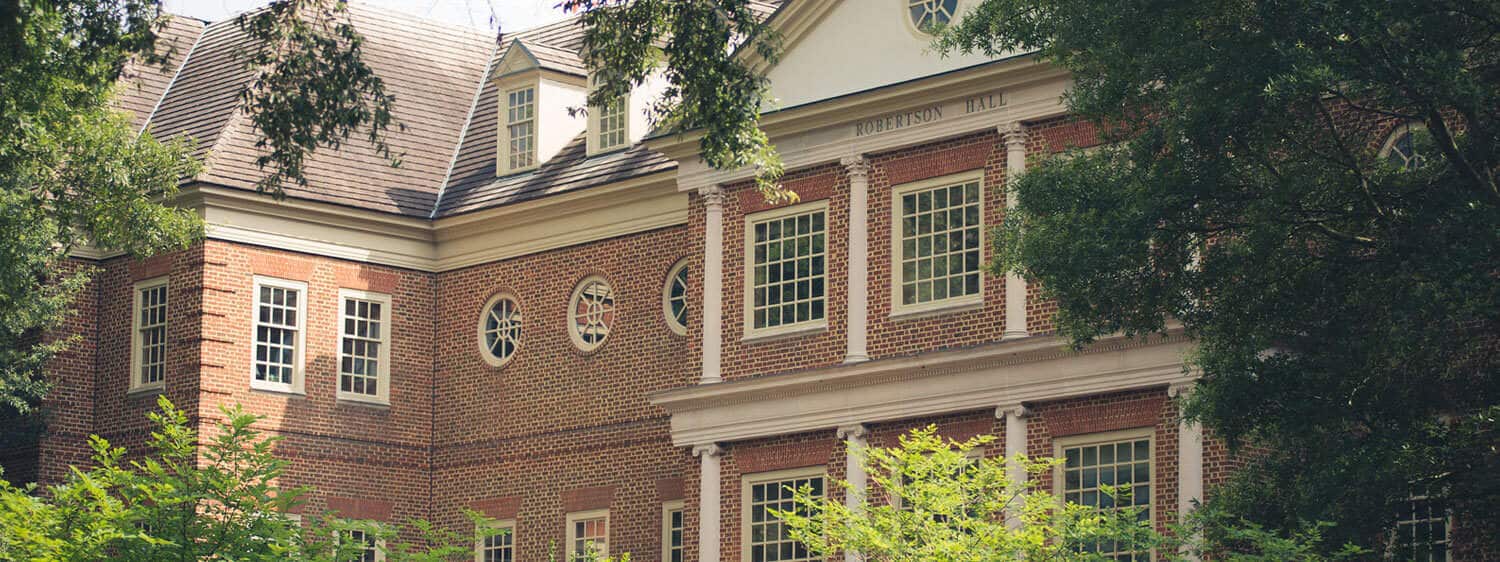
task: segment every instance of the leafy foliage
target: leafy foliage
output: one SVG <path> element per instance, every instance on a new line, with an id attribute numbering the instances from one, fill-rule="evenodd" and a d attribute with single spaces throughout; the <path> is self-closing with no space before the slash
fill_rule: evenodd
<path id="1" fill-rule="evenodd" d="M 386 560 L 393 562 L 435 562 L 472 554 L 475 537 L 438 529 L 421 520 L 408 523 L 413 533 L 422 539 L 416 544 L 398 543 L 398 529 L 380 522 L 343 519 L 332 513 L 298 522 L 287 515 L 301 505 L 310 489 L 277 486 L 288 462 L 272 455 L 278 438 L 265 438 L 251 426 L 259 419 L 237 408 L 222 410 L 225 418 L 201 444 L 185 413 L 160 397 L 160 412 L 150 414 L 156 428 L 149 442 L 149 456 L 127 461 L 127 452 L 96 436 L 91 439 L 94 467 L 73 469 L 66 483 L 39 490 L 34 485 L 19 489 L 0 479 L 0 559 L 44 562 L 206 560 L 335 562 L 354 559 L 364 544 L 338 539 L 356 531 L 379 540 Z M 484 519 L 474 516 L 477 528 L 486 528 Z"/>
<path id="2" fill-rule="evenodd" d="M 769 62 L 779 59 L 780 37 L 758 18 L 749 0 L 678 1 L 674 0 L 566 0 L 560 3 L 565 10 L 583 12 L 585 64 L 595 70 L 595 89 L 588 98 L 594 108 L 617 99 L 659 72 L 667 86 L 648 114 L 662 133 L 702 132 L 701 155 L 710 166 L 721 169 L 756 167 L 758 188 L 770 201 L 795 201 L 797 195 L 780 187 L 783 165 L 765 133 L 758 128 L 759 117 L 767 98 L 767 81 L 739 55 L 752 51 Z"/>
<path id="3" fill-rule="evenodd" d="M 1213 501 L 1273 532 L 1301 532 L 1304 521 L 1329 521 L 1326 544 L 1376 546 L 1409 493 L 1437 497 L 1479 538 L 1500 536 L 1500 486 L 1492 476 L 1500 463 L 1500 380 L 1495 343 L 1500 330 L 1500 182 L 1500 66 L 1500 5 L 1482 1 L 1443 2 L 1330 0 L 1097 3 L 1083 0 L 986 0 L 941 38 L 940 48 L 991 53 L 1027 48 L 1074 74 L 1068 108 L 1104 131 L 1105 148 L 1037 161 L 1014 185 L 1020 202 L 996 237 L 997 268 L 1034 277 L 1059 304 L 1058 329 L 1080 343 L 1106 333 L 1147 334 L 1179 322 L 1198 344 L 1190 363 L 1204 375 L 1188 411 L 1223 437 L 1258 445 L 1256 463 Z M 1423 163 L 1393 162 L 1380 152 L 1391 132 L 1410 131 Z"/>

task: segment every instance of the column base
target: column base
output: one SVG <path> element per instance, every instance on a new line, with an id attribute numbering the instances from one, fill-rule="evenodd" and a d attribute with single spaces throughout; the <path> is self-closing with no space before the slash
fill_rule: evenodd
<path id="1" fill-rule="evenodd" d="M 1030 337 L 1030 333 L 1026 331 L 1019 331 L 1007 330 L 1002 335 L 1001 341 L 1005 341 L 1023 338 Z"/>
<path id="2" fill-rule="evenodd" d="M 866 362 L 870 361 L 869 357 L 865 355 L 847 355 L 843 361 L 843 364 L 850 364 Z"/>

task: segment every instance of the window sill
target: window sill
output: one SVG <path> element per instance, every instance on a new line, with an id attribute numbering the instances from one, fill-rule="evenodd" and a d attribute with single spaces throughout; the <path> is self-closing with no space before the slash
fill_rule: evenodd
<path id="1" fill-rule="evenodd" d="M 815 323 L 772 331 L 754 332 L 746 333 L 741 339 L 741 343 L 758 343 L 808 335 L 828 330 L 826 320 Z"/>
<path id="2" fill-rule="evenodd" d="M 336 404 L 340 406 L 365 407 L 379 409 L 389 409 L 390 405 L 389 400 L 349 394 L 345 394 L 339 393 L 336 398 Z"/>
<path id="3" fill-rule="evenodd" d="M 250 386 L 251 390 L 261 392 L 286 395 L 297 397 L 305 397 L 305 390 L 293 388 L 289 386 L 281 386 L 252 382 Z"/>
<path id="4" fill-rule="evenodd" d="M 974 299 L 945 303 L 935 305 L 917 306 L 894 309 L 888 318 L 893 321 L 916 320 L 982 309 L 984 305 L 983 299 Z"/>
<path id="5" fill-rule="evenodd" d="M 164 384 L 154 384 L 147 386 L 142 386 L 129 389 L 126 393 L 126 398 L 136 398 L 163 395 L 165 390 Z"/>

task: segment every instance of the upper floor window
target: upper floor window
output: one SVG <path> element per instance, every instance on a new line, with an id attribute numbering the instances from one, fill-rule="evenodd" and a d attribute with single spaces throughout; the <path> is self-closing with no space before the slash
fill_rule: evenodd
<path id="1" fill-rule="evenodd" d="M 477 540 L 475 562 L 514 562 L 515 558 L 514 522 L 510 521 L 493 523 L 493 534 L 489 534 Z"/>
<path id="2" fill-rule="evenodd" d="M 957 8 L 957 0 L 908 0 L 908 14 L 910 23 L 919 31 L 930 34 L 951 23 Z"/>
<path id="3" fill-rule="evenodd" d="M 819 325 L 825 321 L 826 283 L 826 203 L 813 203 L 768 212 L 749 220 L 747 229 L 747 323 L 750 332 L 772 333 L 793 327 Z"/>
<path id="4" fill-rule="evenodd" d="M 522 87 L 506 92 L 506 131 L 509 144 L 508 159 L 508 168 L 512 171 L 529 168 L 536 164 L 537 151 L 536 140 L 536 113 L 535 86 Z"/>
<path id="5" fill-rule="evenodd" d="M 612 287 L 606 279 L 597 275 L 585 278 L 576 288 L 571 298 L 569 311 L 570 319 L 570 334 L 576 346 L 582 351 L 593 351 L 602 345 L 610 335 L 615 319 L 615 298 Z"/>
<path id="6" fill-rule="evenodd" d="M 134 326 L 133 334 L 131 380 L 129 386 L 131 390 L 159 388 L 164 385 L 166 365 L 168 279 L 164 277 L 137 283 L 134 288 L 135 297 L 133 310 Z"/>
<path id="7" fill-rule="evenodd" d="M 668 326 L 675 333 L 682 335 L 686 334 L 688 310 L 687 294 L 689 275 L 687 260 L 683 259 L 676 263 L 669 271 L 663 291 L 663 308 Z"/>
<path id="8" fill-rule="evenodd" d="M 567 541 L 568 549 L 567 555 L 570 562 L 586 562 L 596 559 L 601 559 L 608 556 L 608 511 L 600 510 L 567 515 L 568 531 Z"/>
<path id="9" fill-rule="evenodd" d="M 626 145 L 627 138 L 627 111 L 628 101 L 626 97 L 621 97 L 597 109 L 596 151 L 604 151 L 622 147 Z"/>
<path id="10" fill-rule="evenodd" d="M 305 295 L 307 285 L 302 282 L 256 277 L 253 286 L 256 301 L 255 308 L 252 387 L 272 390 L 301 392 L 303 385 L 302 372 L 304 341 Z"/>
<path id="11" fill-rule="evenodd" d="M 491 298 L 484 308 L 479 325 L 479 342 L 484 360 L 496 367 L 506 364 L 515 354 L 519 348 L 522 329 L 522 317 L 517 300 L 512 294 L 502 293 Z"/>
<path id="12" fill-rule="evenodd" d="M 663 562 L 684 562 L 684 505 L 682 500 L 664 503 L 663 514 L 663 536 L 662 540 L 663 548 Z"/>
<path id="13" fill-rule="evenodd" d="M 1152 446 L 1149 430 L 1138 430 L 1058 440 L 1058 447 L 1064 460 L 1062 468 L 1061 489 L 1065 502 L 1107 510 L 1120 509 L 1131 506 L 1142 508 L 1138 516 L 1143 524 L 1150 525 L 1152 506 Z M 1130 544 L 1111 542 L 1081 545 L 1083 550 L 1102 554 L 1114 560 L 1133 561 L 1147 561 L 1151 559 L 1150 551 L 1133 548 Z M 1103 486 L 1116 486 L 1118 498 L 1105 492 Z"/>
<path id="14" fill-rule="evenodd" d="M 982 296 L 981 267 L 982 206 L 980 180 L 977 176 L 965 179 L 947 178 L 894 189 L 895 220 L 894 225 L 895 312 L 905 312 L 979 301 Z"/>
<path id="15" fill-rule="evenodd" d="M 341 327 L 339 361 L 339 399 L 388 402 L 390 372 L 389 355 L 391 303 L 388 295 L 345 289 L 340 291 L 341 309 Z"/>
<path id="16" fill-rule="evenodd" d="M 1395 559 L 1418 562 L 1447 562 L 1449 558 L 1449 540 L 1451 521 L 1446 509 L 1438 502 L 1423 496 L 1414 496 L 1404 504 L 1398 516 L 1392 548 Z"/>
<path id="17" fill-rule="evenodd" d="M 783 471 L 746 477 L 743 502 L 744 510 L 744 530 L 746 554 L 745 559 L 749 562 L 811 562 L 821 560 L 803 544 L 789 538 L 781 520 L 772 514 L 771 510 L 791 512 L 802 509 L 793 499 L 793 490 L 807 489 L 813 497 L 821 498 L 826 494 L 822 468 Z"/>

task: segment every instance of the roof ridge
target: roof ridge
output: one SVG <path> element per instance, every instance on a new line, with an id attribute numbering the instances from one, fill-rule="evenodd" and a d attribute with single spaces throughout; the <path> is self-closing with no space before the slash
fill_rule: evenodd
<path id="1" fill-rule="evenodd" d="M 210 24 L 206 21 L 189 18 L 204 23 L 196 35 L 193 43 L 185 54 L 162 93 L 156 99 L 151 111 L 143 122 L 137 134 L 138 138 L 144 134 L 159 109 L 179 77 L 183 72 L 197 47 L 207 33 Z M 179 17 L 175 15 L 171 17 Z"/>
<path id="2" fill-rule="evenodd" d="M 494 56 L 501 46 L 498 42 L 492 47 L 492 51 L 487 58 L 486 66 L 478 81 L 471 104 L 458 138 L 455 144 L 453 154 L 437 193 L 434 199 L 433 208 L 428 217 L 429 221 L 435 219 L 440 209 L 454 170 L 466 139 L 485 86 L 489 80 L 489 75 L 496 61 Z"/>

